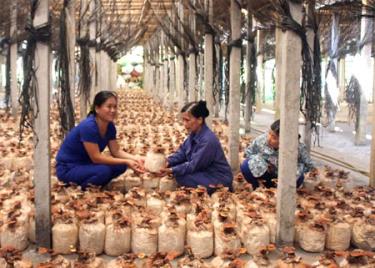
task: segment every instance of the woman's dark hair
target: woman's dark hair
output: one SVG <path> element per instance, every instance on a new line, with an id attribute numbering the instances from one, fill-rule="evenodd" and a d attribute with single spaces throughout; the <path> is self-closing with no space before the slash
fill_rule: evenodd
<path id="1" fill-rule="evenodd" d="M 108 99 L 114 97 L 116 100 L 116 102 L 118 98 L 115 92 L 111 91 L 100 91 L 95 95 L 93 104 L 92 105 L 88 114 L 88 116 L 92 115 L 96 115 L 96 111 L 95 108 L 98 107 L 99 107 L 105 103 Z"/>
<path id="2" fill-rule="evenodd" d="M 196 118 L 198 118 L 202 117 L 203 119 L 203 120 L 209 116 L 209 110 L 208 110 L 206 105 L 206 101 L 199 101 L 197 102 L 191 102 L 187 104 L 181 109 L 181 113 L 188 112 L 194 116 Z"/>
<path id="3" fill-rule="evenodd" d="M 279 136 L 280 130 L 280 120 L 278 120 L 274 121 L 271 125 L 271 127 L 270 127 L 273 132 Z"/>

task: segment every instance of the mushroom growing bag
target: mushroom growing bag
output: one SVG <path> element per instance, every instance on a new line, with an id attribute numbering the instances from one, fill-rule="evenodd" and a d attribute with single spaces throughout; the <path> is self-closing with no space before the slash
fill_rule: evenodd
<path id="1" fill-rule="evenodd" d="M 145 168 L 149 171 L 153 173 L 157 173 L 161 171 L 166 165 L 166 158 L 164 154 L 164 148 L 159 147 L 147 153 L 145 161 Z"/>
<path id="2" fill-rule="evenodd" d="M 104 249 L 105 253 L 110 256 L 119 256 L 130 251 L 131 235 L 131 231 L 130 220 L 126 217 L 121 215 L 121 213 L 112 215 L 112 223 L 106 226 L 105 248 Z"/>

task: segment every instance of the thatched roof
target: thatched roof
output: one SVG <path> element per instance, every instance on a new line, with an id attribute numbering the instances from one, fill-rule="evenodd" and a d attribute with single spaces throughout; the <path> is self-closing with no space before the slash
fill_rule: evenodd
<path id="1" fill-rule="evenodd" d="M 160 21 L 166 18 L 168 13 L 176 9 L 177 0 L 83 0 L 88 2 L 93 1 L 100 3 L 99 9 L 102 15 L 102 21 L 107 23 L 108 38 L 115 36 L 119 51 L 128 49 L 129 39 L 137 39 L 130 44 L 145 44 L 159 28 Z M 363 6 L 361 0 L 316 0 L 316 10 L 318 17 L 321 38 L 322 52 L 326 54 L 329 49 L 332 13 L 336 13 L 339 17 L 340 41 L 341 47 L 346 47 L 349 54 L 355 51 L 354 41 L 359 39 L 361 10 Z M 265 50 L 269 57 L 273 57 L 274 35 L 273 31 L 275 24 L 274 19 L 275 5 L 277 1 L 273 0 L 243 0 L 242 5 L 245 10 L 248 1 L 259 26 L 267 30 L 267 42 Z M 9 37 L 10 15 L 10 5 L 12 1 L 17 1 L 17 12 L 18 40 L 24 40 L 26 36 L 24 28 L 28 20 L 30 0 L 3 0 L 0 12 L 0 37 Z M 230 0 L 214 0 L 214 24 L 219 34 L 228 40 L 230 29 Z M 63 6 L 63 0 L 50 0 L 50 4 L 53 34 L 52 48 L 58 49 L 59 15 Z M 184 0 L 185 11 L 184 16 L 184 21 L 188 20 L 189 15 L 193 12 L 189 5 L 190 0 Z M 204 25 L 198 21 L 197 26 L 197 33 L 198 39 L 204 32 Z M 80 19 L 80 1 L 75 0 L 76 8 L 76 22 Z M 196 5 L 204 7 L 204 0 L 196 0 Z M 374 8 L 374 0 L 368 0 L 367 6 Z M 76 23 L 76 32 L 78 33 L 79 23 Z"/>

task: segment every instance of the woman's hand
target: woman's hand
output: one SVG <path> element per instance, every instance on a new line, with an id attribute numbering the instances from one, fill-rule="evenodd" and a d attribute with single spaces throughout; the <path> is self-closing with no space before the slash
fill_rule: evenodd
<path id="1" fill-rule="evenodd" d="M 172 174 L 172 168 L 166 168 L 168 167 L 161 169 L 160 172 L 154 174 L 157 176 L 160 177 L 168 176 L 166 175 Z"/>
<path id="2" fill-rule="evenodd" d="M 144 169 L 146 168 L 144 167 L 145 161 L 145 157 L 140 155 L 137 155 L 136 157 L 136 161 L 139 165 L 140 166 Z"/>
<path id="3" fill-rule="evenodd" d="M 127 163 L 128 167 L 139 173 L 144 173 L 145 171 L 144 165 L 143 164 L 139 164 L 138 161 L 128 159 L 126 165 Z"/>

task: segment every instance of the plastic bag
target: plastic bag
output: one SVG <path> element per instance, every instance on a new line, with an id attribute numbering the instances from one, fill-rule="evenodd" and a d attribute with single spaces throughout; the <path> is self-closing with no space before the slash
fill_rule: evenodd
<path id="1" fill-rule="evenodd" d="M 72 223 L 57 223 L 53 225 L 52 230 L 53 249 L 55 253 L 60 254 L 71 254 L 73 249 L 74 250 L 75 250 L 77 246 L 78 238 L 78 227 L 76 223 L 70 222 Z"/>
<path id="2" fill-rule="evenodd" d="M 348 223 L 342 222 L 336 222 L 338 223 L 333 223 L 329 224 L 327 231 L 326 242 L 326 248 L 330 250 L 341 251 L 347 250 L 348 249 L 350 245 L 351 235 L 351 227 Z"/>
<path id="3" fill-rule="evenodd" d="M 126 217 L 120 215 L 118 219 L 114 219 L 112 224 L 106 226 L 105 250 L 105 254 L 112 256 L 117 256 L 121 255 L 130 251 L 131 241 L 131 227 L 130 220 Z"/>
<path id="4" fill-rule="evenodd" d="M 321 252 L 323 251 L 325 247 L 326 235 L 326 231 L 325 227 L 319 224 L 317 224 L 313 222 L 308 222 L 300 224 L 299 228 L 296 228 L 297 235 L 298 239 L 298 242 L 302 249 L 303 249 L 308 252 Z"/>
<path id="5" fill-rule="evenodd" d="M 154 150 L 147 153 L 145 161 L 145 169 L 153 173 L 157 173 L 166 166 L 166 158 L 164 154 L 164 149 L 160 147 L 156 148 Z"/>
<path id="6" fill-rule="evenodd" d="M 86 222 L 81 222 L 79 229 L 79 240 L 80 250 L 86 252 L 93 252 L 98 255 L 102 253 L 104 249 L 105 235 L 105 233 L 106 229 L 104 224 L 102 223 L 94 222 L 84 223 Z"/>
<path id="7" fill-rule="evenodd" d="M 355 246 L 361 249 L 368 250 L 375 250 L 375 222 L 374 218 L 366 218 L 366 219 L 355 222 L 353 226 L 352 233 L 352 241 Z"/>
<path id="8" fill-rule="evenodd" d="M 159 252 L 174 252 L 178 256 L 184 253 L 185 240 L 186 230 L 186 221 L 183 219 L 177 216 L 177 214 L 169 215 L 168 219 L 159 227 L 158 232 L 158 248 Z"/>
<path id="9" fill-rule="evenodd" d="M 223 224 L 223 226 L 219 229 L 215 228 L 215 233 L 214 238 L 215 236 L 214 245 L 214 251 L 216 256 L 220 255 L 224 252 L 228 250 L 234 251 L 238 250 L 241 246 L 241 242 L 238 236 L 236 229 L 236 225 L 233 223 L 226 223 L 228 224 Z"/>

